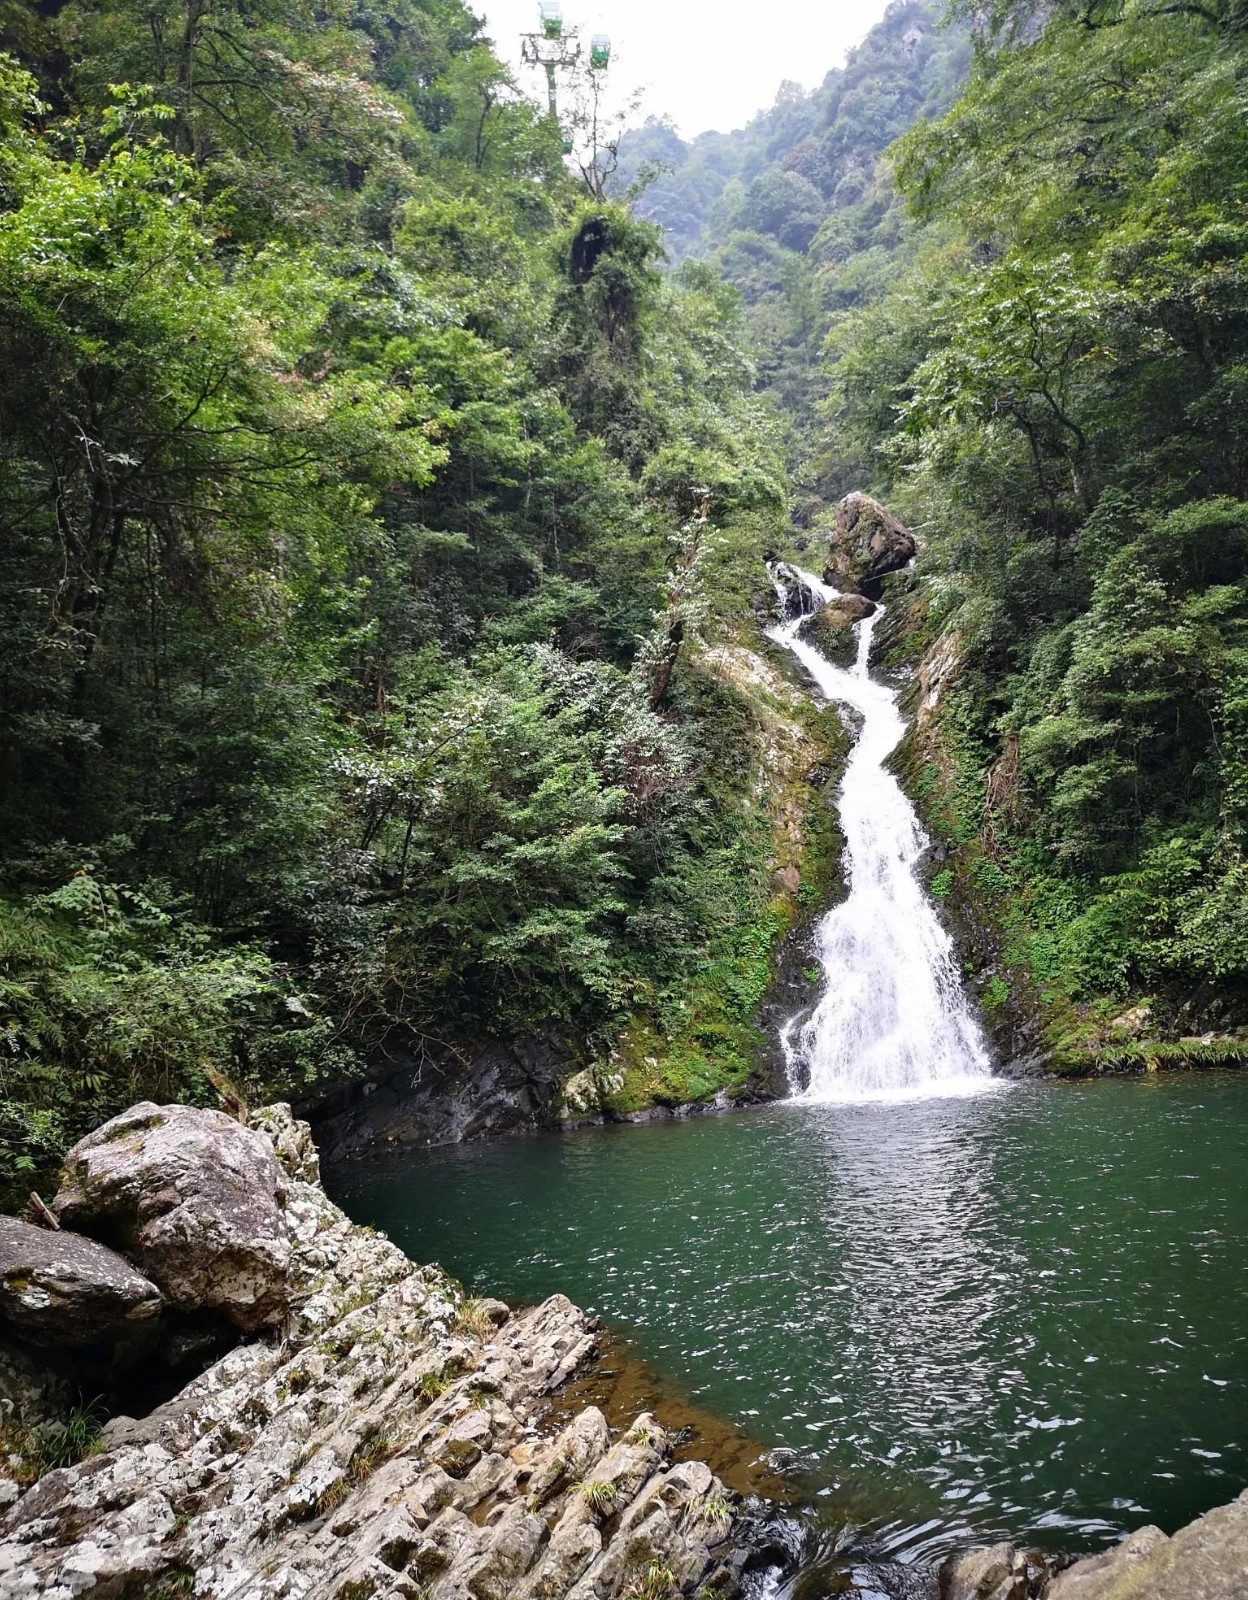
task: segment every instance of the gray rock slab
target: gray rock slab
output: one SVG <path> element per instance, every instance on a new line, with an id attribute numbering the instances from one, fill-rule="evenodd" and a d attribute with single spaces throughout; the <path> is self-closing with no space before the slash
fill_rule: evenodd
<path id="1" fill-rule="evenodd" d="M 1152 1525 L 1136 1531 L 1114 1549 L 1083 1560 L 1059 1574 L 1050 1585 L 1048 1600 L 1244 1600 L 1248 1595 L 1248 1494 L 1247 1490 L 1232 1502 L 1211 1511 L 1169 1537 Z"/>
<path id="2" fill-rule="evenodd" d="M 38 1348 L 79 1349 L 90 1346 L 134 1346 L 150 1333 L 161 1306 L 160 1290 L 117 1252 L 80 1234 L 37 1227 L 12 1217 L 0 1217 L 0 1323 L 12 1334 Z"/>

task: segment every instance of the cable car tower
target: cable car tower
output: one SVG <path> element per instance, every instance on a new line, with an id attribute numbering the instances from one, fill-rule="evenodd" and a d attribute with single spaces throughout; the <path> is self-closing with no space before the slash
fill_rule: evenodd
<path id="1" fill-rule="evenodd" d="M 539 31 L 522 35 L 522 59 L 526 64 L 545 69 L 550 114 L 557 122 L 557 72 L 575 67 L 582 57 L 579 30 L 564 28 L 561 0 L 539 0 Z M 604 33 L 595 33 L 590 40 L 589 66 L 592 71 L 606 70 L 610 60 L 610 38 Z"/>

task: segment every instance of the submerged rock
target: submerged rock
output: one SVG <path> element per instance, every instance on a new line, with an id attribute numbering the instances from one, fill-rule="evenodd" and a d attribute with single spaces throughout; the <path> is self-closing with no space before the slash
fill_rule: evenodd
<path id="1" fill-rule="evenodd" d="M 7 1332 L 42 1350 L 98 1348 L 118 1357 L 136 1353 L 151 1333 L 161 1307 L 161 1291 L 116 1252 L 91 1239 L 64 1230 L 56 1232 L 9 1217 L 0 1217 L 0 1323 Z"/>
<path id="2" fill-rule="evenodd" d="M 179 1311 L 218 1311 L 243 1330 L 252 1331 L 280 1322 L 289 1305 L 288 1277 L 291 1253 L 286 1221 L 278 1201 L 288 1181 L 269 1139 L 220 1112 L 144 1102 L 116 1117 L 73 1147 L 67 1156 L 53 1210 L 63 1223 L 124 1251 L 158 1287 L 169 1303 Z"/>
<path id="3" fill-rule="evenodd" d="M 905 567 L 917 552 L 914 537 L 896 517 L 872 497 L 860 492 L 853 492 L 842 499 L 836 509 L 835 523 L 824 579 L 841 591 L 856 590 L 871 594 L 880 577 Z"/>

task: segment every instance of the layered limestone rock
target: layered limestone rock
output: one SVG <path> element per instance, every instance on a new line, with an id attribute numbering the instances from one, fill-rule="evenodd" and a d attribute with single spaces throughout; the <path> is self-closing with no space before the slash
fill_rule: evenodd
<path id="1" fill-rule="evenodd" d="M 592 1351 L 596 1336 L 586 1317 L 561 1295 L 513 1317 L 500 1302 L 472 1302 L 436 1268 L 417 1267 L 384 1237 L 353 1225 L 310 1180 L 306 1136 L 286 1113 L 270 1109 L 259 1117 L 285 1166 L 279 1199 L 290 1245 L 288 1313 L 278 1337 L 238 1346 L 160 1408 L 139 1420 L 115 1418 L 104 1431 L 99 1454 L 44 1476 L 0 1520 L 0 1597 L 76 1600 L 169 1592 L 210 1597 L 441 1600 L 617 1600 L 698 1585 L 709 1596 L 730 1594 L 737 1582 L 724 1553 L 732 1515 L 727 1492 L 701 1463 L 672 1464 L 667 1436 L 649 1415 L 613 1441 L 604 1417 L 591 1406 L 558 1431 L 542 1424 L 548 1398 Z"/>

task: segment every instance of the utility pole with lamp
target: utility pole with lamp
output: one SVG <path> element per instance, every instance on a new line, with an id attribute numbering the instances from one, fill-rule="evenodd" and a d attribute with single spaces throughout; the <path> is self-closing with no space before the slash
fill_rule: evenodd
<path id="1" fill-rule="evenodd" d="M 558 122 L 557 89 L 557 72 L 575 67 L 581 59 L 580 31 L 564 27 L 561 0 L 539 0 L 539 31 L 522 35 L 522 59 L 528 65 L 542 68 L 546 74 L 549 112 L 554 121 Z M 605 33 L 596 33 L 591 37 L 588 64 L 594 72 L 605 70 L 610 63 L 610 38 Z"/>

